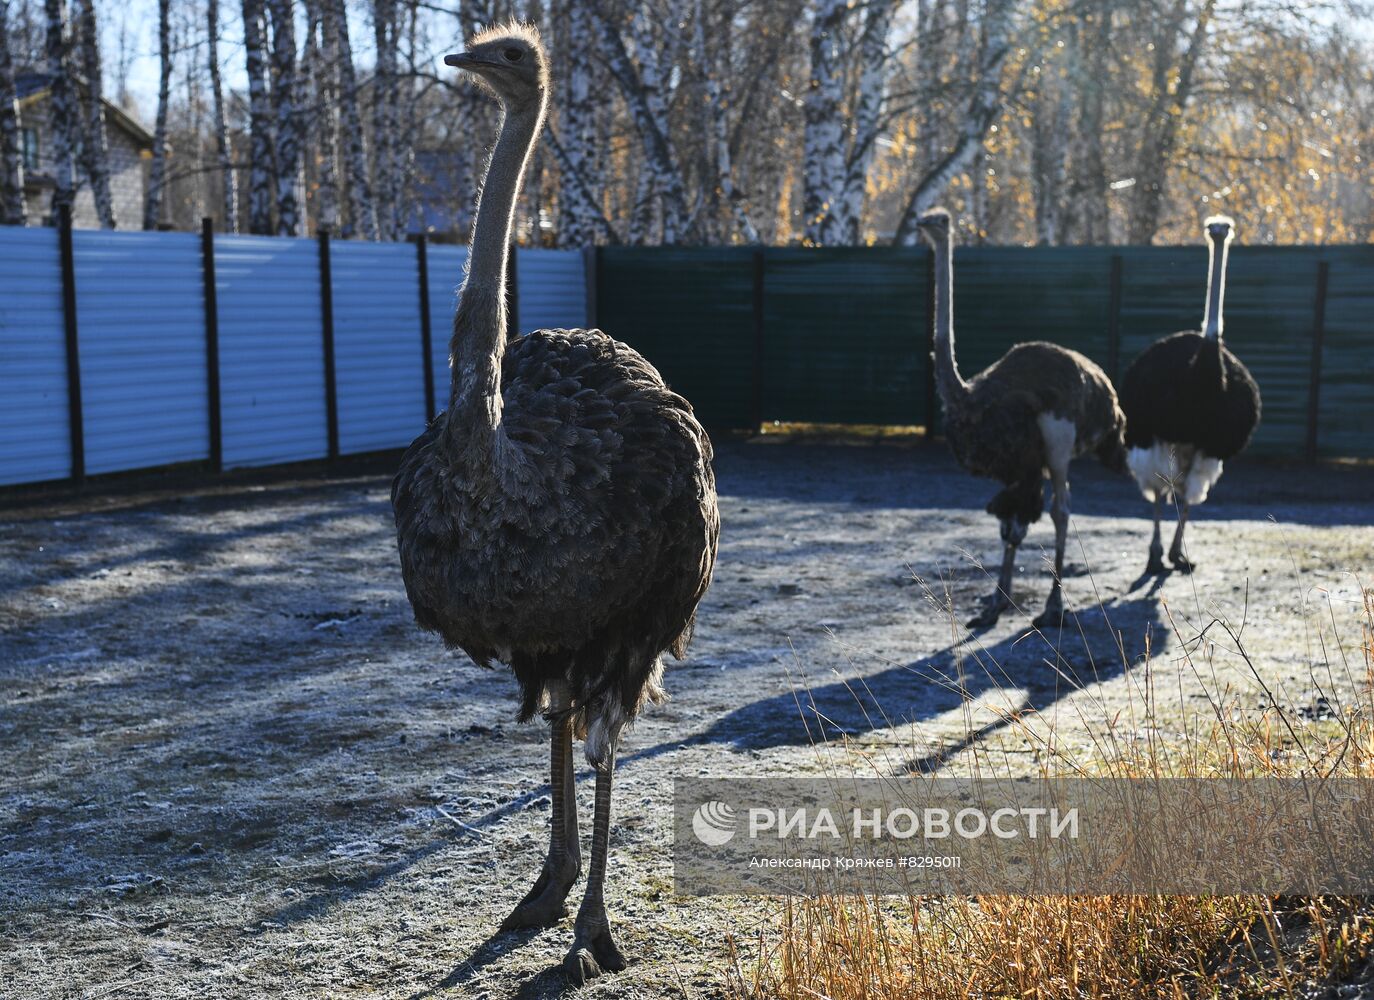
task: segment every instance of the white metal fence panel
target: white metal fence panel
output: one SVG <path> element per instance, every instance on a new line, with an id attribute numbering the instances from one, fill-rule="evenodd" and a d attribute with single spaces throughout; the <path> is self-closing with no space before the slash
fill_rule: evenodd
<path id="1" fill-rule="evenodd" d="M 418 261 L 415 247 L 408 244 L 376 244 L 338 241 L 330 245 L 340 452 L 345 454 L 404 447 L 425 427 L 424 357 L 421 327 Z"/>
<path id="2" fill-rule="evenodd" d="M 93 474 L 146 468 L 208 458 L 210 449 L 202 268 L 198 235 L 182 233 L 107 232 L 80 229 L 72 233 L 81 367 L 86 471 Z"/>
<path id="3" fill-rule="evenodd" d="M 67 369 L 58 232 L 51 228 L 0 227 L 0 485 L 60 479 L 71 475 L 70 432 L 68 418 Z"/>
<path id="4" fill-rule="evenodd" d="M 581 328 L 587 326 L 587 310 L 584 262 L 580 250 L 519 249 L 517 255 L 519 306 L 519 333 L 551 328 Z"/>
<path id="5" fill-rule="evenodd" d="M 326 455 L 328 443 L 318 247 L 314 241 L 248 236 L 222 236 L 215 239 L 216 283 L 218 296 L 223 454 L 225 467 L 261 465 L 319 458 Z"/>
<path id="6" fill-rule="evenodd" d="M 432 245 L 428 247 L 428 277 L 432 338 L 431 350 L 436 400 L 436 412 L 447 408 L 450 380 L 450 373 L 448 355 L 457 290 L 463 279 L 467 255 L 466 246 Z"/>

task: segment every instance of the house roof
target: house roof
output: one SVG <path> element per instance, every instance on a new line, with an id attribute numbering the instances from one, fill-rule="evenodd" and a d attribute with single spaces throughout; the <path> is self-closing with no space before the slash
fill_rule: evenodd
<path id="1" fill-rule="evenodd" d="M 108 100 L 102 99 L 105 109 L 107 121 L 113 122 L 133 137 L 141 147 L 152 148 L 154 135 L 123 109 Z M 16 92 L 21 105 L 36 102 L 48 94 L 52 78 L 51 74 L 30 72 L 15 75 Z M 84 90 L 85 83 L 78 78 L 76 82 L 78 87 Z"/>

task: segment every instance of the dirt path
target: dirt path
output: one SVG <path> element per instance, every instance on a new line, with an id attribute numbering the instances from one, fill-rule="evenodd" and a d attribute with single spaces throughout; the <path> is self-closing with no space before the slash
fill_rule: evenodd
<path id="1" fill-rule="evenodd" d="M 396 566 L 384 475 L 16 508 L 0 515 L 0 979 L 5 997 L 144 997 L 409 996 L 556 997 L 571 923 L 534 935 L 489 937 L 538 870 L 547 815 L 544 728 L 513 724 L 513 682 L 444 651 L 412 626 Z M 939 766 L 955 756 L 969 735 L 1008 742 L 992 708 L 1033 708 L 1070 741 L 1080 717 L 1125 704 L 1149 632 L 1158 676 L 1181 670 L 1170 615 L 1186 640 L 1215 616 L 1245 625 L 1244 644 L 1278 698 L 1317 717 L 1352 679 L 1313 673 L 1315 629 L 1338 627 L 1354 639 L 1355 569 L 1374 576 L 1374 470 L 1277 468 L 1237 462 L 1189 531 L 1198 574 L 1130 589 L 1146 558 L 1147 512 L 1128 484 L 1087 465 L 1077 471 L 1072 562 L 1092 569 L 1067 580 L 1068 604 L 1081 613 L 1055 645 L 1014 617 L 973 640 L 935 605 L 949 596 L 962 621 L 989 583 L 972 556 L 994 563 L 997 526 L 981 509 L 991 486 L 964 476 L 940 449 L 726 443 L 718 460 L 724 528 L 720 563 L 689 660 L 670 669 L 671 702 L 644 717 L 623 745 L 608 897 L 629 971 L 583 994 L 608 997 L 709 996 L 719 987 L 728 931 L 746 939 L 768 907 L 738 900 L 683 900 L 671 894 L 672 777 L 820 769 L 822 735 L 840 759 L 890 772 Z M 1053 539 L 1048 520 L 1032 529 L 1017 575 L 1031 616 L 1047 592 L 1042 548 Z M 1239 658 L 1218 649 L 1209 663 L 1240 698 L 1259 704 L 1262 690 Z M 1194 681 L 1182 678 L 1154 725 L 1197 705 Z M 580 785 L 584 821 L 591 801 L 585 772 Z"/>

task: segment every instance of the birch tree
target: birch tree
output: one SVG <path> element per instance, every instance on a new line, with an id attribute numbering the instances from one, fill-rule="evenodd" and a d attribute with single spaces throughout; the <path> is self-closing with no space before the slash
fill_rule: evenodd
<path id="1" fill-rule="evenodd" d="M 849 7 L 848 0 L 815 0 L 812 11 L 809 46 L 810 69 L 805 101 L 805 124 L 803 138 L 803 197 L 804 241 L 816 246 L 840 243 L 842 237 L 842 223 L 837 213 L 845 169 L 842 106 L 844 75 L 841 60 L 841 37 Z"/>
<path id="2" fill-rule="evenodd" d="M 1216 0 L 1203 0 L 1194 18 L 1191 32 L 1184 34 L 1189 16 L 1187 0 L 1171 0 L 1153 44 L 1152 91 L 1150 105 L 1143 119 L 1140 141 L 1136 153 L 1137 170 L 1131 198 L 1128 237 L 1131 243 L 1149 244 L 1159 228 L 1169 164 L 1175 151 L 1180 125 L 1192 94 L 1197 66 L 1216 7 Z M 1179 52 L 1180 36 L 1183 47 Z"/>
<path id="3" fill-rule="evenodd" d="M 697 0 L 693 16 L 695 54 L 702 60 L 704 127 L 709 167 L 714 167 L 712 193 L 728 210 L 740 237 L 747 243 L 759 242 L 759 234 L 749 215 L 744 194 L 736 189 L 730 144 L 728 116 L 730 105 L 727 87 L 730 72 L 731 26 L 729 17 L 719 19 L 713 33 L 714 45 L 708 45 L 706 26 L 710 15 L 706 0 Z"/>
<path id="4" fill-rule="evenodd" d="M 603 180 L 597 136 L 594 70 L 596 63 L 584 55 L 595 49 L 597 43 L 591 0 L 568 0 L 565 44 L 560 47 L 560 78 L 565 82 L 559 109 L 561 129 L 550 132 L 562 182 L 559 192 L 559 243 L 566 246 L 583 246 L 606 236 L 606 229 L 598 226 L 595 220 L 602 215 Z"/>
<path id="5" fill-rule="evenodd" d="M 221 224 L 225 232 L 237 233 L 239 229 L 237 175 L 233 165 L 231 144 L 226 115 L 218 48 L 219 34 L 219 0 L 207 0 L 207 57 L 212 103 L 212 126 L 216 160 L 222 181 Z"/>
<path id="6" fill-rule="evenodd" d="M 372 93 L 372 130 L 373 188 L 379 235 L 384 240 L 396 240 L 397 201 L 399 193 L 395 172 L 396 164 L 394 146 L 396 141 L 398 92 L 396 75 L 397 57 L 396 0 L 374 0 L 373 13 L 376 65 Z"/>
<path id="7" fill-rule="evenodd" d="M 75 152 L 77 144 L 76 110 L 72 93 L 66 0 L 45 0 L 46 30 L 46 58 L 50 81 L 49 101 L 50 105 L 54 191 L 52 201 L 53 218 L 57 218 L 62 207 L 72 207 L 75 191 Z"/>
<path id="8" fill-rule="evenodd" d="M 662 243 L 669 244 L 678 243 L 685 234 L 687 219 L 686 196 L 682 173 L 672 143 L 662 76 L 650 29 L 642 23 L 634 28 L 638 32 L 636 48 L 644 62 L 638 65 L 631 57 L 620 31 L 599 7 L 593 7 L 593 13 L 601 43 L 602 54 L 625 100 L 641 142 L 644 165 L 649 170 L 662 221 Z"/>
<path id="9" fill-rule="evenodd" d="M 9 0 L 0 0 L 0 224 L 23 225 L 27 222 L 27 210 L 24 192 L 24 166 L 21 142 L 20 119 L 11 53 Z"/>
<path id="10" fill-rule="evenodd" d="M 115 229 L 117 222 L 111 192 L 107 134 L 102 85 L 102 69 L 95 6 L 95 0 L 79 0 L 79 42 L 82 70 L 85 80 L 85 111 L 83 153 L 83 166 L 90 183 L 96 210 L 102 229 Z"/>
<path id="11" fill-rule="evenodd" d="M 1010 47 L 1009 36 L 1014 0 L 986 0 L 983 18 L 983 37 L 973 94 L 960 122 L 954 144 L 920 179 L 914 187 L 900 218 L 894 239 L 895 245 L 915 245 L 918 239 L 917 220 L 938 201 L 952 181 L 967 169 L 979 157 L 986 136 L 1002 107 L 1002 70 Z"/>
<path id="12" fill-rule="evenodd" d="M 299 96 L 297 81 L 297 56 L 293 0 L 267 0 L 272 33 L 272 100 L 275 123 L 275 146 L 277 235 L 296 236 L 301 232 L 301 115 L 297 103 Z"/>
<path id="13" fill-rule="evenodd" d="M 888 37 L 896 4 L 895 0 L 869 0 L 858 51 L 860 61 L 858 89 L 853 118 L 853 134 L 846 160 L 842 186 L 835 214 L 841 239 L 846 245 L 860 244 L 863 211 L 868 175 L 873 162 L 883 122 L 882 114 L 889 70 Z"/>
<path id="14" fill-rule="evenodd" d="M 170 0 L 159 0 L 158 38 L 159 42 L 159 65 L 160 69 L 158 102 L 148 189 L 144 207 L 143 230 L 156 230 L 160 221 L 162 200 L 166 183 L 168 114 L 172 68 L 172 56 L 170 36 Z"/>
<path id="15" fill-rule="evenodd" d="M 305 59 L 309 87 L 308 104 L 311 120 L 315 127 L 316 159 L 318 174 L 317 210 L 317 226 L 336 233 L 339 229 L 339 205 L 337 171 L 338 116 L 337 111 L 335 57 L 328 33 L 322 31 L 323 12 L 318 0 L 307 4 L 309 23 Z"/>
<path id="16" fill-rule="evenodd" d="M 265 46 L 266 22 L 264 0 L 242 0 L 242 15 L 244 29 L 246 68 L 249 91 L 250 137 L 249 194 L 249 233 L 268 235 L 274 231 L 272 213 L 273 206 L 274 142 Z"/>
<path id="17" fill-rule="evenodd" d="M 324 30 L 338 75 L 338 95 L 339 114 L 344 134 L 344 152 L 348 215 L 348 223 L 343 231 L 345 236 L 357 233 L 369 241 L 377 238 L 377 217 L 372 195 L 358 99 L 358 88 L 346 15 L 345 0 L 324 0 Z"/>

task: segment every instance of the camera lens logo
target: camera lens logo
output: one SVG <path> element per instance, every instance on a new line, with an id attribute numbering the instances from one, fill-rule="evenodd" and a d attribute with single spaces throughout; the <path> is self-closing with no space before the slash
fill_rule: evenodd
<path id="1" fill-rule="evenodd" d="M 735 834 L 736 817 L 734 809 L 725 803 L 713 800 L 702 804 L 695 812 L 692 822 L 693 830 L 697 838 L 706 845 L 714 847 L 722 846 L 730 841 Z"/>

